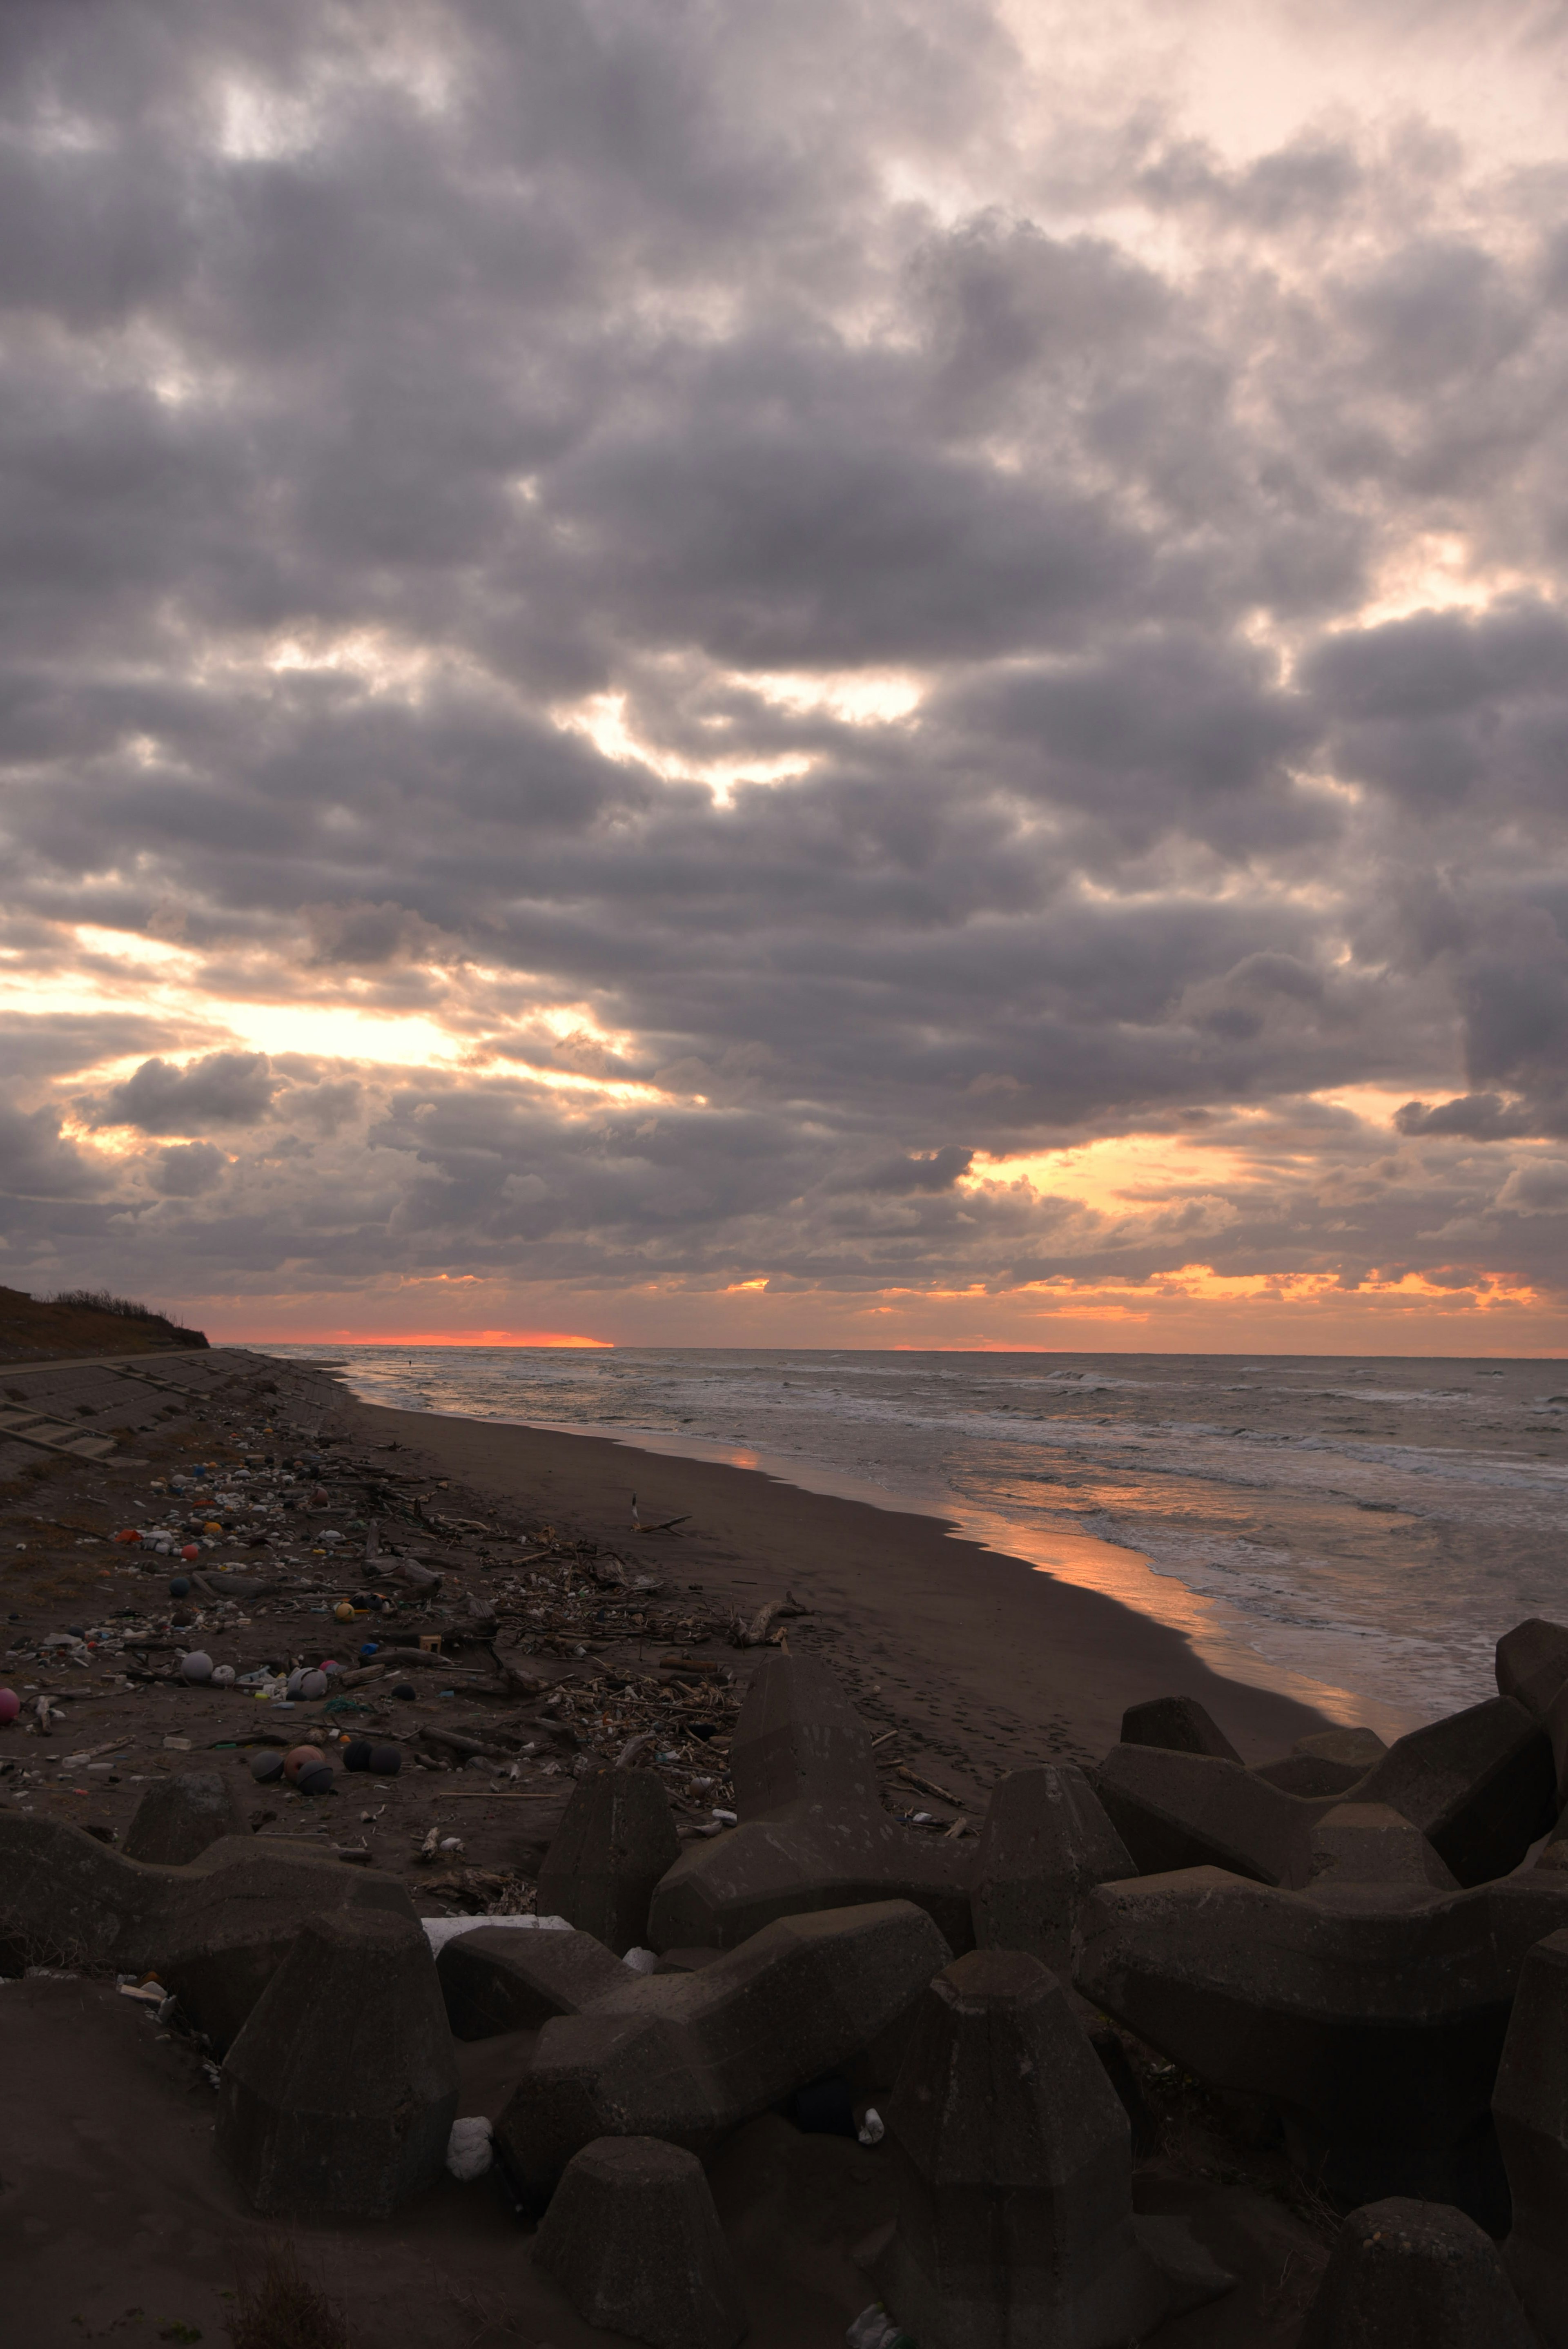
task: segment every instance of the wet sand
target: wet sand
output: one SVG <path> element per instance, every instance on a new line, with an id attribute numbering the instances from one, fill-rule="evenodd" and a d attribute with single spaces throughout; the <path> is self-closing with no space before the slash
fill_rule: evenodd
<path id="1" fill-rule="evenodd" d="M 1213 1672 L 1179 1633 L 1097 1592 L 951 1535 L 938 1519 L 802 1490 L 753 1470 L 642 1451 L 604 1438 L 371 1406 L 345 1395 L 344 1412 L 372 1443 L 394 1437 L 452 1478 L 514 1502 L 559 1527 L 615 1549 L 629 1566 L 701 1584 L 711 1600 L 751 1609 L 788 1590 L 811 1612 L 813 1636 L 864 1698 L 988 1784 L 998 1771 L 1056 1755 L 1097 1760 L 1117 1741 L 1125 1707 L 1155 1695 L 1187 1693 L 1203 1703 L 1249 1762 L 1284 1754 L 1296 1738 L 1329 1725 L 1325 1714 L 1284 1694 Z M 633 1491 L 644 1526 L 682 1518 L 670 1534 L 636 1534 L 630 1526 Z"/>

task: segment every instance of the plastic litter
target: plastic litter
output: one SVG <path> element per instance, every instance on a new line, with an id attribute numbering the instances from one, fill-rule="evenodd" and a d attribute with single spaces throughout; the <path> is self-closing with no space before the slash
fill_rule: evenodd
<path id="1" fill-rule="evenodd" d="M 7 1688 L 0 1689 L 0 1723 L 8 1723 L 17 1718 L 20 1711 L 20 1700 L 15 1692 Z"/>
<path id="2" fill-rule="evenodd" d="M 481 1915 L 453 1917 L 424 1917 L 420 1921 L 434 1955 L 438 1955 L 448 1942 L 464 1933 L 482 1929 L 502 1929 L 529 1930 L 568 1931 L 573 1930 L 567 1920 L 559 1916 L 516 1915 Z"/>
<path id="3" fill-rule="evenodd" d="M 252 1756 L 249 1765 L 253 1780 L 259 1785 L 274 1784 L 284 1776 L 284 1758 L 274 1750 L 265 1750 Z"/>
<path id="4" fill-rule="evenodd" d="M 316 1764 L 325 1764 L 325 1757 L 319 1748 L 311 1744 L 303 1744 L 289 1750 L 284 1758 L 284 1771 L 291 1782 L 297 1783 L 304 1770 Z"/>
<path id="5" fill-rule="evenodd" d="M 452 2124 L 446 2157 L 446 2168 L 454 2178 L 465 2182 L 485 2175 L 491 2168 L 493 2158 L 491 2124 L 486 2117 L 476 2116 L 458 2119 Z"/>
<path id="6" fill-rule="evenodd" d="M 196 1651 L 188 1653 L 181 1658 L 179 1668 L 181 1677 L 189 1683 L 201 1685 L 209 1683 L 212 1681 L 214 1671 L 212 1660 L 205 1651 Z"/>
<path id="7" fill-rule="evenodd" d="M 625 1951 L 622 1961 L 633 1972 L 641 1975 L 650 1975 L 655 1971 L 659 1961 L 657 1953 L 645 1948 L 634 1947 Z"/>
<path id="8" fill-rule="evenodd" d="M 885 2124 L 874 2107 L 868 2106 L 857 2132 L 859 2142 L 865 2146 L 872 2146 L 881 2143 L 885 2136 Z"/>
<path id="9" fill-rule="evenodd" d="M 846 2338 L 847 2349 L 915 2349 L 915 2344 L 891 2319 L 881 2302 L 871 2304 L 847 2329 Z"/>
<path id="10" fill-rule="evenodd" d="M 225 1665 L 221 1665 L 213 1668 L 211 1677 L 211 1683 L 215 1687 L 229 1687 L 234 1684 L 236 1675 L 232 1667 Z"/>

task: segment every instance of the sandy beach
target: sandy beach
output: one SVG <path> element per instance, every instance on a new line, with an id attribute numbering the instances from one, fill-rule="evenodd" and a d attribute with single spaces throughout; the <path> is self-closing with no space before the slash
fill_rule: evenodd
<path id="1" fill-rule="evenodd" d="M 1285 1695 L 1214 1673 L 1180 1634 L 1098 1593 L 950 1535 L 938 1519 L 806 1491 L 752 1470 L 655 1454 L 609 1439 L 372 1406 L 345 1396 L 346 1419 L 371 1443 L 395 1438 L 438 1471 L 619 1552 L 627 1564 L 700 1583 L 711 1601 L 755 1607 L 788 1589 L 811 1612 L 811 1630 L 870 1711 L 885 1714 L 981 1785 L 1032 1758 L 1099 1759 L 1117 1740 L 1123 1709 L 1149 1697 L 1177 1692 L 1200 1699 L 1248 1761 L 1266 1760 L 1326 1723 L 1326 1716 Z M 672 1533 L 640 1536 L 630 1528 L 633 1492 L 645 1526 L 679 1517 Z"/>

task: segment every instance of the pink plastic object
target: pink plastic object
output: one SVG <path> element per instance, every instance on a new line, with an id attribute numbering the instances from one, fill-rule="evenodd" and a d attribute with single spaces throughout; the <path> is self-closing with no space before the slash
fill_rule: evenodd
<path id="1" fill-rule="evenodd" d="M 21 1709 L 20 1701 L 15 1692 L 7 1688 L 0 1688 L 0 1723 L 8 1723 L 17 1718 Z"/>

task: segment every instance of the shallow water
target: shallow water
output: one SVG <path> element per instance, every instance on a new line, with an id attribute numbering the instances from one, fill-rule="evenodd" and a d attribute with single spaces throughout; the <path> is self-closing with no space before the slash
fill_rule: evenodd
<path id="1" fill-rule="evenodd" d="M 760 1467 L 799 1485 L 944 1516 L 968 1537 L 1105 1591 L 1187 1633 L 1214 1668 L 1298 1694 L 1389 1732 L 1493 1693 L 1492 1643 L 1521 1617 L 1568 1610 L 1568 1364 L 1404 1359 L 443 1348 L 346 1346 L 333 1350 L 354 1391 L 371 1402 L 605 1434 L 647 1448 Z M 261 1350 L 320 1359 L 322 1349 L 277 1345 Z"/>

